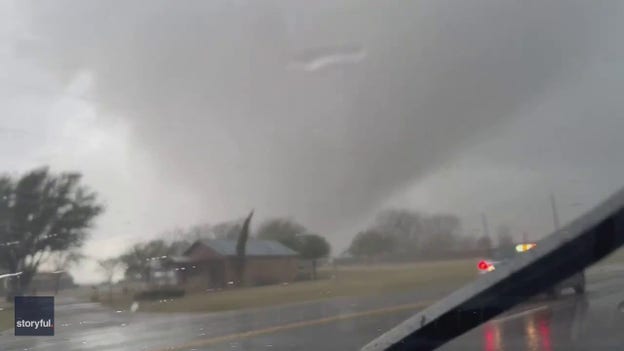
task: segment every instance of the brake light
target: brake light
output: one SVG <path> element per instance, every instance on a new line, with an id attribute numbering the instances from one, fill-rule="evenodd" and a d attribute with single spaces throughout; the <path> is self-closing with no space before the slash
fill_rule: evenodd
<path id="1" fill-rule="evenodd" d="M 477 264 L 477 268 L 482 271 L 489 272 L 495 270 L 494 265 L 484 260 L 482 260 Z"/>

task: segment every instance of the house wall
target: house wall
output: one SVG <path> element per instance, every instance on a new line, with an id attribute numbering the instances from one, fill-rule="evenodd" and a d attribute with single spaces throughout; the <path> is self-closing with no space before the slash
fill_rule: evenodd
<path id="1" fill-rule="evenodd" d="M 226 281 L 224 276 L 225 258 L 209 247 L 199 244 L 195 244 L 185 254 L 193 263 L 186 264 L 180 267 L 184 267 L 184 271 L 178 270 L 178 279 L 180 283 L 191 290 L 200 290 L 221 288 L 225 287 Z"/>
<path id="2" fill-rule="evenodd" d="M 178 279 L 182 285 L 193 290 L 198 290 L 222 288 L 226 286 L 227 281 L 224 272 L 226 263 L 224 259 L 215 259 L 211 260 L 207 260 L 190 264 L 184 266 L 184 271 L 178 270 Z"/>
<path id="3" fill-rule="evenodd" d="M 298 259 L 295 257 L 249 257 L 247 261 L 245 272 L 245 283 L 252 286 L 274 284 L 294 281 L 298 273 Z M 236 277 L 236 262 L 234 258 L 229 258 L 227 262 L 225 270 L 226 281 L 235 281 Z"/>
<path id="4" fill-rule="evenodd" d="M 184 264 L 184 271 L 178 270 L 180 283 L 192 290 L 225 288 L 230 286 L 230 282 L 236 282 L 236 257 L 224 257 L 205 245 L 198 244 L 190 248 L 185 255 L 194 263 Z M 295 281 L 299 270 L 297 257 L 280 256 L 258 257 L 252 257 L 246 258 L 245 284 L 251 286 L 284 283 Z"/>

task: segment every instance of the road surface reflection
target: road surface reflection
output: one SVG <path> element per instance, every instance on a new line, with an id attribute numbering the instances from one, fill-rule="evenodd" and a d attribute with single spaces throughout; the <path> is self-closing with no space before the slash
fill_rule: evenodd
<path id="1" fill-rule="evenodd" d="M 556 349 L 554 340 L 566 342 L 578 340 L 588 307 L 588 299 L 575 297 L 565 302 L 565 306 L 555 314 L 552 307 L 544 308 L 537 308 L 535 312 L 527 313 L 522 311 L 493 320 L 482 327 L 482 350 L 487 351 L 520 350 L 535 351 L 552 351 Z"/>

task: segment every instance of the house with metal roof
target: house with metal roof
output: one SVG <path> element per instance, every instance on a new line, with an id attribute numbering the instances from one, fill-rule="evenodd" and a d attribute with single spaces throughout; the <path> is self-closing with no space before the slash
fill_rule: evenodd
<path id="1" fill-rule="evenodd" d="M 217 239 L 202 239 L 195 242 L 184 252 L 182 257 L 173 258 L 176 268 L 178 282 L 188 288 L 208 289 L 215 288 L 223 288 L 234 284 L 236 277 L 237 254 L 236 250 L 237 240 Z M 246 246 L 246 265 L 244 279 L 245 285 L 263 285 L 290 282 L 296 279 L 298 272 L 298 253 L 276 241 L 262 240 L 250 238 Z"/>

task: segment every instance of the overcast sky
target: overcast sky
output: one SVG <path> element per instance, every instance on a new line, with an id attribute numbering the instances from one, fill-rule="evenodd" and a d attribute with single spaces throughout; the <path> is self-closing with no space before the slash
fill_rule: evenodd
<path id="1" fill-rule="evenodd" d="M 516 233 L 538 238 L 553 229 L 548 198 L 554 192 L 565 222 L 624 184 L 622 92 L 624 88 L 624 19 L 620 2 L 544 1 L 260 1 L 107 1 L 1 2 L 0 19 L 0 163 L 4 172 L 18 173 L 46 163 L 56 170 L 79 170 L 108 206 L 84 251 L 95 258 L 115 255 L 132 243 L 174 227 L 238 218 L 255 207 L 258 221 L 271 216 L 291 216 L 330 239 L 339 253 L 359 228 L 365 227 L 380 208 L 401 206 L 426 211 L 450 211 L 462 216 L 467 233 L 480 230 L 480 213 L 487 213 L 492 229 L 504 222 Z M 91 264 L 75 271 L 78 281 L 89 282 L 98 278 Z"/>

